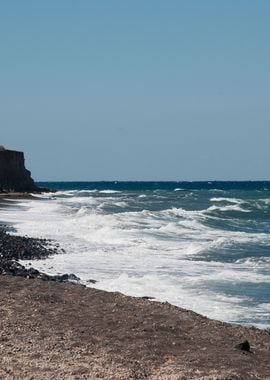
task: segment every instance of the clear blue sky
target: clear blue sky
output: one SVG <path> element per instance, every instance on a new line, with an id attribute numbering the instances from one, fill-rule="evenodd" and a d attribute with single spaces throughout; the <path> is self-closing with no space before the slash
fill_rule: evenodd
<path id="1" fill-rule="evenodd" d="M 270 179 L 270 1 L 266 0 L 91 0 L 2 0 L 0 6 L 0 142 L 9 148 L 25 151 L 27 165 L 36 180 L 216 180 Z"/>

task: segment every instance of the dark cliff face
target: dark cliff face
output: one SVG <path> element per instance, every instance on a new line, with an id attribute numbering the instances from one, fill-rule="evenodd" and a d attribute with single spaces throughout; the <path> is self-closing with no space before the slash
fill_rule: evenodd
<path id="1" fill-rule="evenodd" d="M 38 190 L 34 183 L 33 179 L 31 177 L 31 173 L 25 168 L 24 161 L 24 153 L 10 150 L 6 150 L 2 149 L 4 150 L 0 150 L 0 191 L 6 191 L 29 192 Z"/>

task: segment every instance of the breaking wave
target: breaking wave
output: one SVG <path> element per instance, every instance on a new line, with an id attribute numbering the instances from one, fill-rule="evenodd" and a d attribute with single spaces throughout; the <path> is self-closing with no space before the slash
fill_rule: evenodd
<path id="1" fill-rule="evenodd" d="M 13 223 L 17 229 L 16 233 L 30 236 L 56 239 L 65 250 L 66 254 L 57 255 L 48 259 L 32 262 L 33 266 L 48 273 L 74 272 L 86 284 L 87 279 L 93 278 L 99 281 L 94 285 L 103 290 L 117 291 L 136 296 L 151 296 L 162 301 L 167 301 L 179 306 L 191 309 L 213 318 L 232 322 L 252 324 L 262 327 L 270 326 L 269 314 L 270 302 L 270 249 L 269 216 L 265 208 L 260 211 L 257 204 L 268 206 L 270 197 L 240 192 L 223 190 L 224 196 L 218 197 L 214 196 L 217 190 L 203 190 L 189 191 L 176 188 L 171 190 L 135 190 L 91 189 L 76 188 L 38 195 L 36 199 L 18 201 L 14 206 L 1 209 L 1 219 Z"/>

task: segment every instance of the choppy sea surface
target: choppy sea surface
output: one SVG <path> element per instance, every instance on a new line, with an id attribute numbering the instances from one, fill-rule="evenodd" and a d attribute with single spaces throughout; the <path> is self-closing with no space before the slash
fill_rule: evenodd
<path id="1" fill-rule="evenodd" d="M 117 291 L 134 296 L 148 296 L 193 310 L 209 317 L 229 322 L 255 325 L 263 328 L 270 327 L 270 182 L 65 182 L 39 183 L 57 191 L 40 195 L 38 200 L 9 201 L 11 206 L 0 211 L 1 219 L 15 224 L 16 234 L 55 239 L 67 253 L 31 263 L 34 267 L 51 274 L 71 272 L 76 274 L 86 284 L 88 279 L 97 279 L 94 287 L 110 291 Z"/>

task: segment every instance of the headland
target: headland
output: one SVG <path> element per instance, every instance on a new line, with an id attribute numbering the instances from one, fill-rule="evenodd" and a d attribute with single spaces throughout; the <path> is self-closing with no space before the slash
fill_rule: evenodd
<path id="1" fill-rule="evenodd" d="M 47 191 L 48 189 L 43 188 L 39 188 L 35 183 L 31 176 L 31 172 L 25 168 L 25 162 L 24 153 L 18 151 L 7 149 L 2 145 L 0 145 L 0 193 L 4 194 L 7 196 L 12 196 L 12 194 L 19 196 L 23 193 L 31 193 L 36 192 Z"/>

